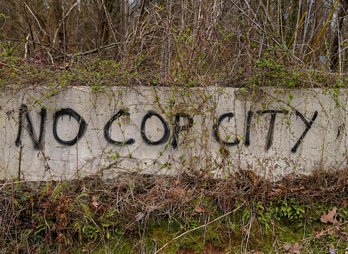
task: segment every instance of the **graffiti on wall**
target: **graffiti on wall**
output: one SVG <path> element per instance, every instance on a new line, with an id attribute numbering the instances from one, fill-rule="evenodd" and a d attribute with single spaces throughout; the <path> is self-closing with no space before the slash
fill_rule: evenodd
<path id="1" fill-rule="evenodd" d="M 244 139 L 243 143 L 237 136 L 232 140 L 226 140 L 221 137 L 220 132 L 220 128 L 224 121 L 229 122 L 236 115 L 232 112 L 227 112 L 217 116 L 212 128 L 211 132 L 216 142 L 222 145 L 231 146 L 244 145 L 249 147 L 252 143 L 251 130 L 252 122 L 255 117 L 261 117 L 265 115 L 269 115 L 270 119 L 267 133 L 265 137 L 265 149 L 268 150 L 272 147 L 275 128 L 275 122 L 278 115 L 284 115 L 295 114 L 297 121 L 301 121 L 304 127 L 303 131 L 291 148 L 291 153 L 296 153 L 299 147 L 312 127 L 318 115 L 318 111 L 315 111 L 312 116 L 308 119 L 300 112 L 296 110 L 292 112 L 285 110 L 280 110 L 268 109 L 270 110 L 248 111 L 246 115 Z M 149 110 L 143 115 L 140 125 L 140 134 L 143 142 L 150 146 L 162 145 L 168 143 L 175 149 L 179 146 L 180 133 L 190 130 L 194 124 L 194 116 L 182 112 L 176 113 L 171 121 L 167 121 L 161 114 L 153 110 Z M 84 118 L 72 108 L 62 108 L 54 113 L 53 118 L 53 137 L 60 145 L 73 146 L 84 136 L 88 126 Z M 47 120 L 47 113 L 45 107 L 40 110 L 40 121 L 38 129 L 35 129 L 33 121 L 27 105 L 23 104 L 19 109 L 19 113 L 17 137 L 15 141 L 16 146 L 21 146 L 22 135 L 25 130 L 29 135 L 33 143 L 33 148 L 38 150 L 42 149 L 44 133 L 46 131 L 45 124 Z M 128 137 L 124 140 L 114 140 L 110 134 L 111 128 L 113 123 L 123 116 L 130 116 L 129 112 L 121 108 L 117 113 L 112 116 L 104 125 L 103 132 L 105 140 L 110 144 L 117 146 L 132 146 L 136 141 L 134 137 Z M 78 124 L 78 128 L 76 136 L 66 141 L 58 135 L 59 119 L 64 117 L 75 120 Z M 150 127 L 146 123 L 152 117 L 157 118 L 161 123 L 163 127 L 163 132 L 161 137 L 156 140 L 152 140 L 147 134 L 146 129 Z"/>

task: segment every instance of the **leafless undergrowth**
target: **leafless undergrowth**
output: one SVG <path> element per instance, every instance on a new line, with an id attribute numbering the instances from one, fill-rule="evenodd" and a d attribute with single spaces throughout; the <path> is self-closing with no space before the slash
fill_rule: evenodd
<path id="1" fill-rule="evenodd" d="M 127 69 L 142 73 L 150 79 L 156 79 L 158 83 L 174 83 L 179 82 L 206 85 L 218 81 L 223 81 L 230 85 L 240 85 L 241 80 L 256 74 L 254 68 L 260 64 L 267 68 L 281 66 L 301 72 L 301 70 L 313 70 L 312 76 L 317 72 L 334 72 L 339 74 L 342 81 L 346 72 L 347 38 L 344 20 L 347 14 L 347 3 L 343 0 L 311 1 L 313 0 L 293 1 L 209 0 L 182 0 L 178 1 L 168 0 L 144 0 L 124 1 L 103 0 L 87 1 L 65 0 L 34 0 L 24 1 L 15 0 L 0 2 L 0 26 L 2 32 L 0 36 L 2 55 L 14 55 L 22 57 L 29 62 L 56 65 L 66 67 L 76 61 L 85 61 L 89 58 L 113 59 Z"/>

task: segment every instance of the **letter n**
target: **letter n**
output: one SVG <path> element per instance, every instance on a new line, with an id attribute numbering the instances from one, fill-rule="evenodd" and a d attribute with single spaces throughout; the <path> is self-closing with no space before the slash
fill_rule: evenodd
<path id="1" fill-rule="evenodd" d="M 42 147 L 42 143 L 44 128 L 46 117 L 46 109 L 42 107 L 40 114 L 41 119 L 40 122 L 40 130 L 38 139 L 37 137 L 34 130 L 32 121 L 29 112 L 28 107 L 24 104 L 22 104 L 19 110 L 19 114 L 18 131 L 17 137 L 15 143 L 16 146 L 20 146 L 22 144 L 21 140 L 23 129 L 27 130 L 32 141 L 34 146 L 34 149 L 41 149 Z M 27 125 L 24 124 L 24 123 L 26 119 Z"/>

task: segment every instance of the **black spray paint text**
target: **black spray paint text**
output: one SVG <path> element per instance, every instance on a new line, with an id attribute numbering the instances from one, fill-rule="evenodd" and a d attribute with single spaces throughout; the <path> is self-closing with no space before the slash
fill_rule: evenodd
<path id="1" fill-rule="evenodd" d="M 175 150 L 179 144 L 179 137 L 181 132 L 189 131 L 193 126 L 193 116 L 181 112 L 175 114 L 170 125 L 158 112 L 150 110 L 143 116 L 140 127 L 140 133 L 143 141 L 147 144 L 152 146 L 165 144 L 170 140 L 171 145 Z M 74 110 L 70 108 L 63 108 L 55 112 L 53 119 L 53 135 L 56 141 L 62 145 L 71 146 L 75 145 L 84 135 L 88 127 L 86 122 L 82 116 Z M 27 106 L 22 104 L 19 111 L 19 116 L 17 137 L 15 141 L 16 146 L 21 146 L 21 139 L 23 130 L 27 131 L 33 143 L 34 149 L 41 149 L 43 141 L 47 113 L 45 108 L 41 108 L 40 115 L 39 137 L 35 135 L 34 128 L 30 113 Z M 266 138 L 266 150 L 272 148 L 275 125 L 275 120 L 278 115 L 288 115 L 290 111 L 282 110 L 263 110 L 261 111 L 248 111 L 246 116 L 244 146 L 250 146 L 251 142 L 250 132 L 253 119 L 256 115 L 261 116 L 266 115 L 270 116 L 269 126 Z M 124 140 L 115 140 L 111 138 L 110 131 L 112 124 L 122 116 L 130 116 L 130 113 L 121 109 L 109 119 L 105 125 L 103 131 L 105 140 L 110 144 L 118 146 L 127 146 L 135 143 L 135 139 L 131 138 Z M 76 120 L 79 125 L 77 133 L 75 137 L 69 140 L 63 140 L 58 134 L 58 121 L 62 116 L 67 116 Z M 212 134 L 216 141 L 222 145 L 229 146 L 236 146 L 242 142 L 236 137 L 233 141 L 224 140 L 220 134 L 220 127 L 224 121 L 230 121 L 234 116 L 234 112 L 227 112 L 217 117 L 216 122 L 213 126 L 212 130 Z M 317 111 L 308 119 L 300 112 L 296 110 L 293 113 L 303 122 L 304 130 L 296 142 L 291 149 L 291 153 L 296 153 L 316 119 L 318 115 Z M 163 132 L 162 137 L 157 140 L 152 140 L 147 136 L 146 131 L 147 121 L 153 117 L 157 117 L 163 126 Z"/>

